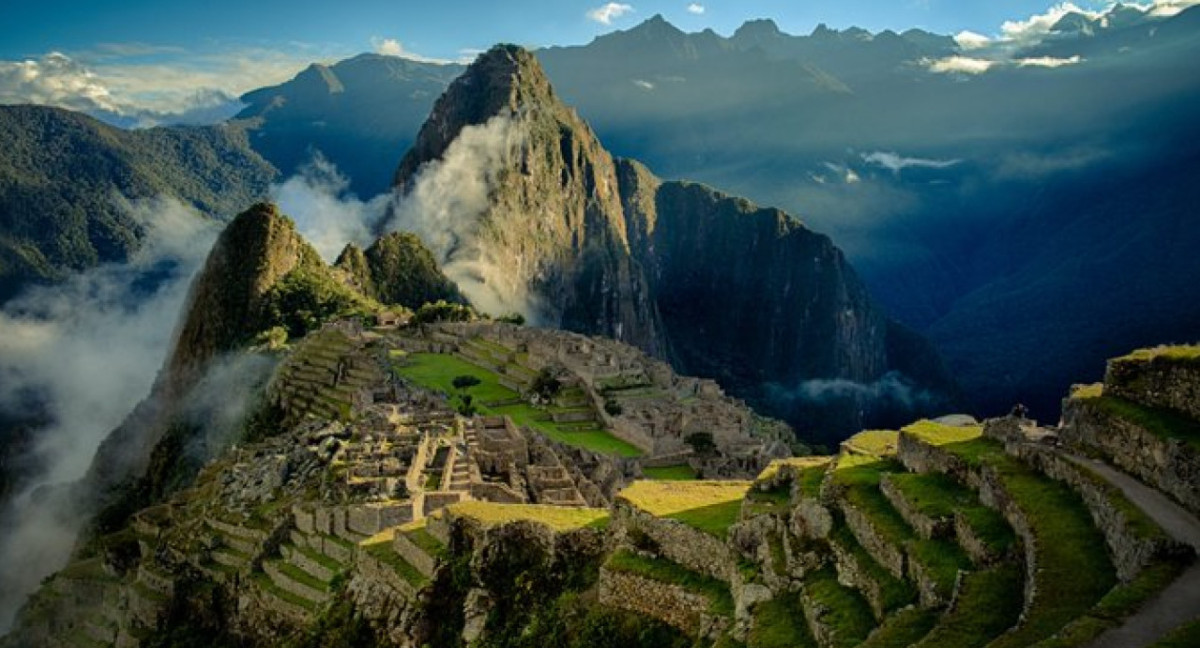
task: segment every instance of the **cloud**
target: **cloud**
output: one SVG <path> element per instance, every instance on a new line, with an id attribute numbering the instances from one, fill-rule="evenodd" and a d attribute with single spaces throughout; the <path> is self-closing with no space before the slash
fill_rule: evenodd
<path id="1" fill-rule="evenodd" d="M 301 167 L 298 173 L 284 182 L 271 187 L 270 194 L 282 211 L 292 217 L 301 233 L 327 262 L 333 262 L 348 242 L 364 248 L 371 243 L 373 228 L 383 221 L 391 197 L 385 194 L 364 202 L 346 192 L 350 181 L 339 172 L 336 166 L 317 153 L 311 162 Z"/>
<path id="2" fill-rule="evenodd" d="M 904 157 L 894 152 L 877 151 L 872 153 L 862 155 L 862 159 L 867 163 L 884 168 L 897 174 L 904 169 L 912 168 L 944 169 L 959 164 L 962 160 L 956 159 L 942 160 L 919 158 Z"/>
<path id="3" fill-rule="evenodd" d="M 1020 67 L 1033 67 L 1056 68 L 1080 63 L 1084 60 L 1080 55 L 1075 55 L 1068 58 L 1044 57 L 1039 57 L 1018 59 L 1014 62 Z"/>
<path id="4" fill-rule="evenodd" d="M 1148 11 L 1150 15 L 1161 17 L 1168 17 L 1173 16 L 1193 6 L 1200 5 L 1200 0 L 1157 0 L 1150 6 Z"/>
<path id="5" fill-rule="evenodd" d="M 454 63 L 455 61 L 430 57 L 419 54 L 406 49 L 399 40 L 390 38 L 372 37 L 370 42 L 375 52 L 382 55 L 393 56 L 419 62 L 437 64 L 442 65 Z"/>
<path id="6" fill-rule="evenodd" d="M 499 115 L 484 124 L 465 127 L 449 146 L 444 155 L 423 165 L 411 182 L 409 190 L 394 205 L 388 229 L 415 232 L 431 250 L 445 274 L 455 283 L 476 308 L 491 314 L 520 313 L 531 323 L 539 322 L 541 309 L 527 289 L 527 277 L 513 271 L 514 263 L 519 267 L 521 259 L 498 258 L 489 246 L 480 241 L 480 229 L 486 213 L 491 206 L 491 192 L 499 181 L 499 173 L 510 166 L 526 136 L 522 128 L 508 116 Z"/>
<path id="7" fill-rule="evenodd" d="M 283 82 L 316 60 L 325 60 L 327 52 L 302 46 L 284 50 L 257 48 L 229 48 L 210 53 L 132 44 L 106 44 L 87 51 L 74 54 L 55 52 L 19 61 L 0 61 L 0 103 L 31 103 L 56 106 L 79 111 L 124 127 L 145 127 L 168 123 L 216 123 L 232 116 L 243 107 L 236 97 L 250 90 Z"/>
<path id="8" fill-rule="evenodd" d="M 634 85 L 645 90 L 652 90 L 655 88 L 655 84 L 645 80 L 641 79 L 633 79 L 632 82 Z"/>
<path id="9" fill-rule="evenodd" d="M 963 30 L 953 37 L 959 47 L 967 51 L 984 48 L 993 41 L 987 36 L 970 31 Z"/>
<path id="10" fill-rule="evenodd" d="M 996 179 L 1014 179 L 1023 180 L 1036 179 L 1055 174 L 1074 171 L 1111 159 L 1113 152 L 1093 146 L 1077 146 L 1065 150 L 1046 153 L 1031 151 L 1019 151 L 1006 154 L 997 162 L 995 174 Z"/>
<path id="11" fill-rule="evenodd" d="M 1031 16 L 1027 20 L 1006 21 L 1001 26 L 1001 33 L 1004 40 L 1022 44 L 1034 43 L 1039 42 L 1050 33 L 1052 28 L 1068 14 L 1080 14 L 1091 20 L 1099 20 L 1107 11 L 1092 11 L 1086 10 L 1070 2 L 1063 2 L 1052 7 L 1044 13 Z"/>
<path id="12" fill-rule="evenodd" d="M 697 3 L 692 3 L 687 6 L 687 11 L 692 14 L 697 15 L 703 15 L 706 9 L 704 5 Z"/>
<path id="13" fill-rule="evenodd" d="M 932 72 L 942 74 L 951 74 L 974 75 L 983 74 L 1000 63 L 992 60 L 955 55 L 938 59 L 924 59 L 920 62 Z"/>
<path id="14" fill-rule="evenodd" d="M 44 468 L 26 492 L 5 509 L 6 523 L 0 531 L 0 572 L 6 575 L 5 587 L 0 590 L 0 628 L 5 627 L 22 599 L 47 574 L 61 566 L 69 554 L 81 513 L 55 510 L 58 506 L 41 506 L 33 487 L 76 480 L 85 473 L 99 444 L 148 393 L 165 358 L 193 275 L 201 266 L 218 228 L 212 221 L 171 199 L 128 201 L 114 197 L 145 231 L 145 243 L 128 262 L 102 265 L 75 276 L 58 285 L 35 287 L 7 304 L 0 313 L 0 408 L 19 415 L 34 407 L 47 411 L 51 423 L 36 432 L 35 456 L 22 459 Z"/>
<path id="15" fill-rule="evenodd" d="M 777 384 L 770 384 L 766 386 L 769 399 L 776 403 L 793 404 L 797 402 L 822 405 L 844 401 L 875 404 L 895 403 L 909 410 L 927 407 L 941 400 L 929 391 L 917 387 L 900 372 L 892 371 L 871 382 L 860 382 L 843 379 L 820 379 L 805 381 L 790 389 Z"/>
<path id="16" fill-rule="evenodd" d="M 614 20 L 628 13 L 635 11 L 631 5 L 622 3 L 610 2 L 602 6 L 589 10 L 586 15 L 589 19 L 602 24 L 609 25 Z"/>

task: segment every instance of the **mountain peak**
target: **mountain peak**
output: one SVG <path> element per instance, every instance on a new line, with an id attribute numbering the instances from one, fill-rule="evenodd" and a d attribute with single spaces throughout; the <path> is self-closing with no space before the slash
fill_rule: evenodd
<path id="1" fill-rule="evenodd" d="M 466 126 L 483 124 L 494 116 L 515 113 L 523 106 L 546 105 L 556 102 L 550 83 L 537 59 L 522 47 L 510 44 L 499 44 L 480 55 L 449 87 L 436 103 L 428 119 L 422 127 L 414 144 L 402 161 L 396 176 L 396 183 L 401 186 L 424 162 L 442 157 L 449 145 Z"/>

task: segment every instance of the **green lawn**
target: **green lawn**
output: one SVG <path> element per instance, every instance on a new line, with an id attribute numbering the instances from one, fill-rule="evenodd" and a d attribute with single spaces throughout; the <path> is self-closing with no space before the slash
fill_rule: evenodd
<path id="1" fill-rule="evenodd" d="M 501 402 L 519 398 L 519 394 L 500 384 L 497 374 L 449 354 L 416 353 L 405 356 L 407 363 L 396 366 L 397 374 L 419 385 L 454 397 L 456 403 L 458 391 L 453 388 L 453 378 L 467 374 L 479 379 L 481 383 L 466 391 L 473 396 L 478 413 L 509 416 L 517 426 L 529 426 L 555 441 L 605 454 L 630 457 L 643 455 L 641 450 L 601 429 L 567 431 L 550 421 L 546 411 L 525 403 L 490 408 L 487 403 Z"/>
<path id="2" fill-rule="evenodd" d="M 671 466 L 643 468 L 643 474 L 646 479 L 665 481 L 689 481 L 697 479 L 696 474 L 690 465 L 684 464 Z"/>

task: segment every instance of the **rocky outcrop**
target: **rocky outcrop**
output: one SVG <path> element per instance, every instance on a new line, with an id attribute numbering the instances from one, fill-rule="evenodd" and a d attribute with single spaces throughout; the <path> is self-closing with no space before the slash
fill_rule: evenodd
<path id="1" fill-rule="evenodd" d="M 430 252 L 414 234 L 403 232 L 393 232 L 379 238 L 365 251 L 364 260 L 369 277 L 367 294 L 381 302 L 388 304 L 398 304 L 414 310 L 424 304 L 439 301 L 462 302 L 463 298 L 458 289 L 442 272 Z"/>

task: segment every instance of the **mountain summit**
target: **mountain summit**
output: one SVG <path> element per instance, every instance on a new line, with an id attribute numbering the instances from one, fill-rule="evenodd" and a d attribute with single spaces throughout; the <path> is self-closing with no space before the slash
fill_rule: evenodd
<path id="1" fill-rule="evenodd" d="M 538 324 L 627 341 L 687 372 L 717 379 L 737 395 L 810 430 L 843 431 L 896 414 L 910 417 L 912 405 L 939 403 L 951 384 L 930 346 L 883 317 L 840 252 L 826 237 L 811 231 L 791 216 L 692 183 L 664 182 L 635 161 L 613 159 L 583 120 L 558 99 L 536 58 L 519 47 L 504 44 L 484 54 L 442 95 L 396 174 L 396 188 L 401 199 L 392 223 L 420 234 L 467 297 L 484 310 L 520 311 Z M 452 197 L 438 189 L 451 184 L 460 187 Z M 480 201 L 465 201 L 463 195 L 475 192 Z"/>

